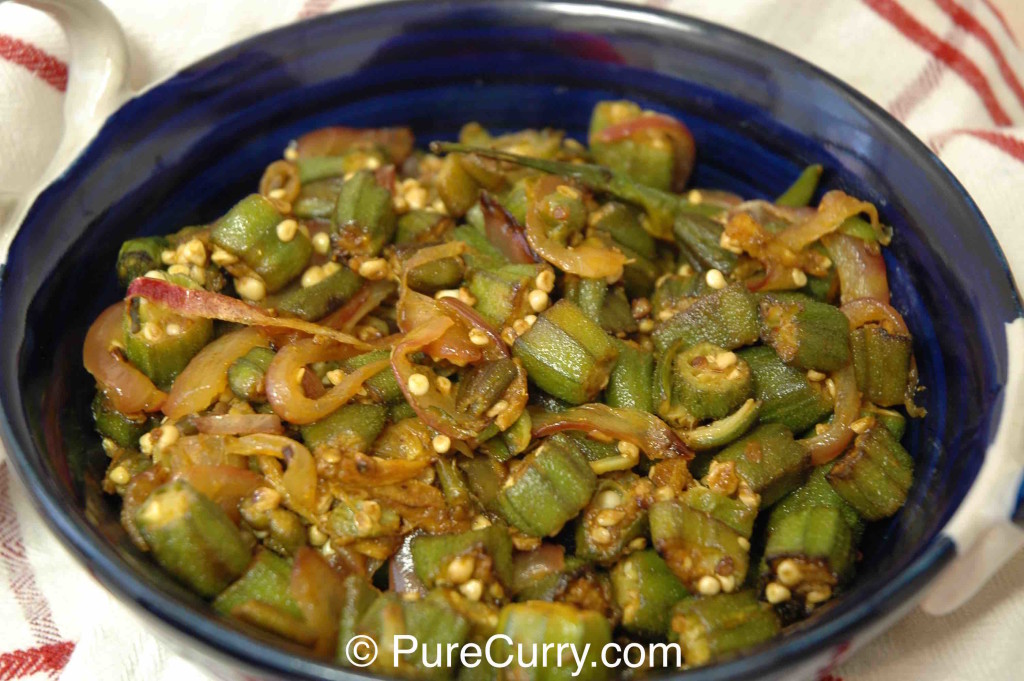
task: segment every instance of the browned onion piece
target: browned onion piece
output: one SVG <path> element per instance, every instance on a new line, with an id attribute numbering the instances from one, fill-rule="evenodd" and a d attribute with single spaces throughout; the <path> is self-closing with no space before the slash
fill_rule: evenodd
<path id="1" fill-rule="evenodd" d="M 615 408 L 599 403 L 593 403 L 574 407 L 558 413 L 531 409 L 532 431 L 533 437 L 542 437 L 564 430 L 573 430 L 603 435 L 635 444 L 651 459 L 661 459 L 679 457 L 691 459 L 695 454 L 664 421 L 649 413 L 630 408 Z"/>
<path id="2" fill-rule="evenodd" d="M 484 218 L 485 229 L 488 240 L 512 263 L 529 264 L 535 263 L 538 259 L 531 249 L 527 240 L 524 229 L 505 208 L 486 192 L 482 192 L 480 201 Z"/>
<path id="3" fill-rule="evenodd" d="M 93 323 L 87 333 L 83 348 L 83 362 L 86 370 L 92 375 L 117 411 L 126 414 L 136 414 L 142 412 L 152 412 L 159 409 L 168 395 L 158 389 L 148 377 L 133 366 L 120 354 L 119 347 L 123 347 L 124 337 L 122 323 L 124 303 L 116 303 L 105 310 Z"/>
<path id="4" fill-rule="evenodd" d="M 878 245 L 869 243 L 859 238 L 840 233 L 825 235 L 822 240 L 832 258 L 840 283 L 841 302 L 844 303 L 861 298 L 872 298 L 888 305 L 890 296 L 885 262 Z"/>
<path id="5" fill-rule="evenodd" d="M 853 366 L 850 364 L 830 375 L 836 386 L 834 414 L 833 421 L 824 433 L 799 441 L 808 446 L 813 465 L 821 465 L 830 461 L 841 455 L 853 438 L 855 432 L 848 426 L 859 417 L 861 406 L 861 398 L 857 385 Z"/>
<path id="6" fill-rule="evenodd" d="M 909 330 L 901 314 L 888 304 L 872 298 L 861 298 L 844 303 L 840 308 L 850 321 L 851 329 L 859 328 L 867 324 L 875 323 L 880 324 L 891 335 L 910 336 Z"/>
<path id="7" fill-rule="evenodd" d="M 270 434 L 282 434 L 284 430 L 281 420 L 276 414 L 226 414 L 222 415 L 206 415 L 195 418 L 194 423 L 199 432 L 209 434 L 232 435 L 245 435 L 261 433 Z"/>

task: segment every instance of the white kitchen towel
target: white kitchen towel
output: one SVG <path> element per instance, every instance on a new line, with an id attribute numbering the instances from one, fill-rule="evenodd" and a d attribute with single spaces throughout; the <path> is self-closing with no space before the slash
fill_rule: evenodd
<path id="1" fill-rule="evenodd" d="M 994 229 L 1018 278 L 1024 281 L 1024 231 L 1017 226 L 1024 209 L 1024 55 L 1013 33 L 1014 25 L 1024 39 L 1024 4 L 1019 0 L 654 0 L 649 4 L 698 16 L 749 33 L 805 58 L 859 89 L 904 122 L 940 156 L 970 191 Z M 38 519 L 0 451 L 0 585 L 0 668 L 0 680 L 62 678 L 71 681 L 118 680 L 175 681 L 207 678 L 202 671 L 170 653 L 74 562 Z M 1024 676 L 1024 557 L 1017 557 L 963 610 L 942 619 L 914 613 L 831 673 L 848 681 L 1003 681 Z M 62 95 L 67 83 L 67 49 L 58 27 L 43 14 L 8 3 L 0 4 L 0 192 L 26 190 L 46 165 L 60 138 Z M 348 0 L 107 0 L 126 32 L 130 46 L 132 84 L 137 88 L 163 78 L 191 62 L 251 34 L 359 3 Z"/>

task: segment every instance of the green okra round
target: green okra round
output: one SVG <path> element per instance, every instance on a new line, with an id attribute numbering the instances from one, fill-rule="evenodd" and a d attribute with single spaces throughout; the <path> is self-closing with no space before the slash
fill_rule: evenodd
<path id="1" fill-rule="evenodd" d="M 391 192 L 379 184 L 372 172 L 362 169 L 345 181 L 338 196 L 332 229 L 332 243 L 334 248 L 347 254 L 367 256 L 376 256 L 393 237 L 396 227 L 396 221 Z"/>
<path id="2" fill-rule="evenodd" d="M 659 411 L 665 416 L 671 418 L 679 414 L 697 421 L 723 418 L 745 402 L 752 395 L 752 376 L 749 366 L 733 352 L 709 343 L 702 343 L 683 349 L 680 341 L 665 353 L 658 369 L 662 395 Z"/>
<path id="3" fill-rule="evenodd" d="M 150 237 L 141 237 L 128 240 L 123 243 L 118 254 L 116 268 L 119 282 L 122 286 L 126 286 L 134 279 L 144 275 L 151 270 L 159 270 L 163 268 L 162 253 L 171 247 L 168 240 L 160 235 Z"/>
<path id="4" fill-rule="evenodd" d="M 686 664 L 690 666 L 702 666 L 719 660 L 768 640 L 778 634 L 781 629 L 781 622 L 768 604 L 759 602 L 752 590 L 729 594 L 721 594 L 706 598 L 681 600 L 674 608 L 670 625 L 669 638 L 681 646 Z"/>
<path id="5" fill-rule="evenodd" d="M 611 570 L 611 579 L 615 600 L 622 613 L 622 626 L 629 632 L 643 636 L 658 637 L 668 631 L 673 607 L 679 602 L 689 597 L 690 593 L 669 568 L 655 550 L 644 550 L 633 553 L 619 561 Z"/>
<path id="6" fill-rule="evenodd" d="M 786 363 L 801 369 L 828 372 L 837 370 L 848 364 L 851 358 L 849 320 L 837 307 L 813 300 L 799 294 L 778 295 L 768 294 L 761 298 L 759 306 L 761 321 L 761 338 Z"/>
<path id="7" fill-rule="evenodd" d="M 876 423 L 862 434 L 857 436 L 852 447 L 835 462 L 827 476 L 828 482 L 865 520 L 878 520 L 895 514 L 905 503 L 913 480 L 913 460 L 888 429 Z"/>
<path id="8" fill-rule="evenodd" d="M 906 398 L 913 349 L 911 337 L 891 334 L 879 326 L 871 325 L 855 329 L 851 334 L 852 356 L 858 385 L 867 400 L 881 407 L 889 407 L 903 404 Z"/>

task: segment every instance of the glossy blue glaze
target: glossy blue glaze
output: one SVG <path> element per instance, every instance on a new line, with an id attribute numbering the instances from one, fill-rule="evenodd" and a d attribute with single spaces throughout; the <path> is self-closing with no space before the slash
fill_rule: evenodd
<path id="1" fill-rule="evenodd" d="M 269 33 L 212 56 L 121 108 L 76 163 L 37 201 L 13 245 L 0 290 L 0 399 L 3 405 L 3 435 L 14 462 L 48 521 L 69 547 L 110 590 L 133 602 L 187 651 L 227 670 L 290 678 L 352 678 L 352 674 L 290 652 L 272 641 L 254 645 L 258 632 L 227 624 L 133 551 L 117 521 L 117 505 L 97 489 L 104 460 L 87 416 L 92 387 L 78 360 L 84 329 L 101 309 L 119 297 L 112 268 L 119 243 L 130 235 L 160 233 L 215 219 L 237 198 L 254 189 L 262 169 L 298 134 L 325 124 L 368 126 L 411 124 L 421 141 L 453 137 L 462 123 L 473 118 L 496 130 L 553 125 L 582 138 L 593 102 L 621 96 L 682 117 L 692 129 L 700 152 L 695 184 L 729 189 L 750 197 L 774 197 L 811 161 L 826 166 L 825 188 L 841 187 L 876 203 L 897 234 L 887 257 L 894 300 L 914 332 L 928 418 L 911 426 L 908 442 L 919 470 L 909 504 L 895 519 L 869 532 L 861 575 L 846 597 L 780 639 L 738 660 L 680 676 L 694 679 L 775 678 L 816 673 L 868 626 L 873 630 L 904 611 L 953 551 L 938 532 L 970 487 L 999 418 L 999 395 L 1007 374 L 1003 325 L 1021 314 L 1017 294 L 989 229 L 963 190 L 927 149 L 877 107 L 804 62 L 759 42 L 695 20 L 632 7 L 556 2 L 489 3 L 479 0 L 457 3 L 411 2 L 349 11 Z"/>

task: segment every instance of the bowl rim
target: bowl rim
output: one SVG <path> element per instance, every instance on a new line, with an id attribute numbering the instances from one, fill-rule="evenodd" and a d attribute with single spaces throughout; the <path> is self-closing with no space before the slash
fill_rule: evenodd
<path id="1" fill-rule="evenodd" d="M 0 414 L 0 433 L 15 472 L 27 488 L 31 503 L 61 542 L 104 587 L 160 627 L 168 627 L 198 643 L 200 648 L 247 666 L 254 671 L 305 679 L 384 678 L 359 669 L 343 668 L 288 652 L 285 648 L 258 645 L 256 639 L 213 618 L 197 616 L 192 606 L 149 585 L 83 517 L 66 511 L 61 499 L 49 490 L 45 474 L 28 461 L 13 430 L 12 414 L 22 414 L 5 403 Z M 852 641 L 863 640 L 880 630 L 880 621 L 887 614 L 906 611 L 922 594 L 927 583 L 955 556 L 955 545 L 940 529 L 895 578 L 829 621 L 818 623 L 779 639 L 775 639 L 740 657 L 702 669 L 668 673 L 674 677 L 706 680 L 751 678 L 798 663 L 812 652 L 837 645 L 835 664 Z M 759 53 L 769 52 L 780 67 L 800 71 L 830 88 L 872 121 L 890 130 L 964 203 L 1008 276 L 1017 314 L 1021 314 L 1020 298 L 1003 252 L 988 223 L 964 187 L 934 153 L 897 119 L 851 86 L 792 53 L 734 29 L 688 15 L 657 8 L 607 0 L 521 0 L 516 4 L 528 10 L 566 14 L 568 7 L 586 7 L 591 16 L 602 15 L 635 25 L 641 32 L 654 21 L 665 30 L 727 36 Z M 191 63 L 122 103 L 103 123 L 96 135 L 33 201 L 33 206 L 94 149 L 96 138 L 109 127 L 112 118 L 166 86 L 221 61 L 230 54 L 252 49 L 268 38 L 349 17 L 370 17 L 411 7 L 432 17 L 472 7 L 487 8 L 490 0 L 395 0 L 345 9 L 278 27 L 230 44 L 201 59 Z M 992 406 L 998 423 L 1005 410 L 1000 399 Z M 21 228 L 24 222 L 16 227 L 12 242 L 25 237 Z M 0 273 L 0 294 L 4 287 Z"/>

